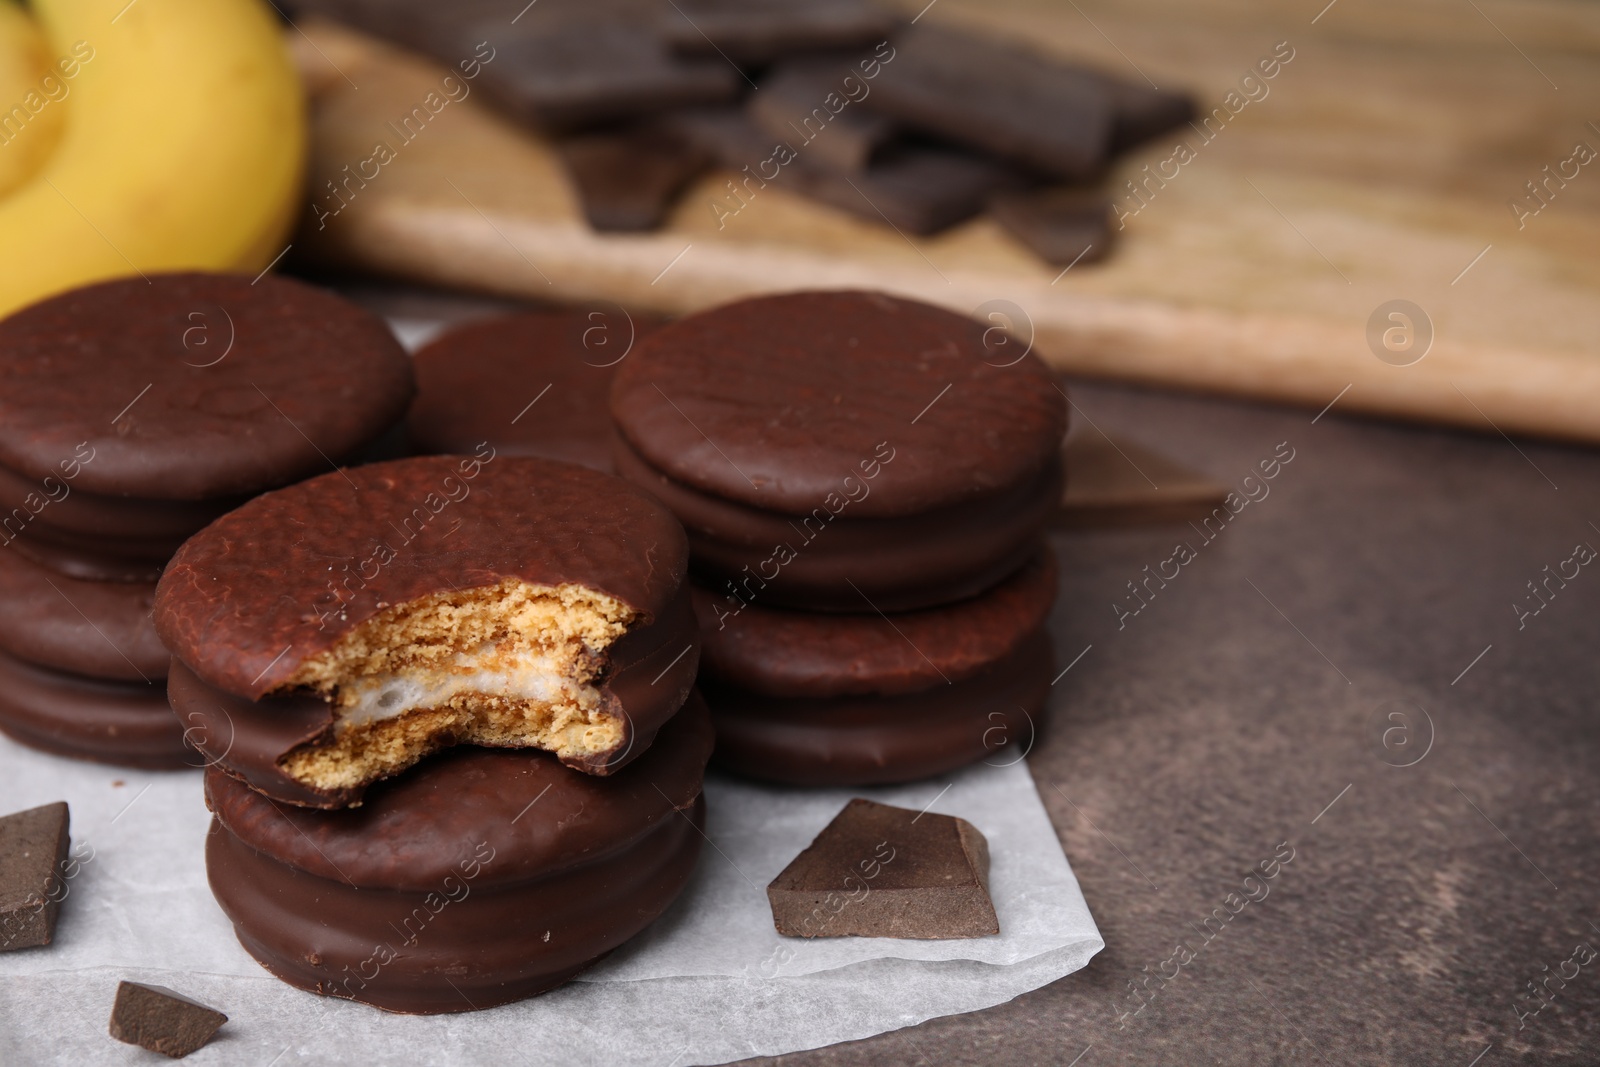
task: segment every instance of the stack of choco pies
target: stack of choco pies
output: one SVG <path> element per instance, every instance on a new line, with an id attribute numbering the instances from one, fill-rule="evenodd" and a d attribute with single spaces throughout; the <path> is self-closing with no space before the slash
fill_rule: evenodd
<path id="1" fill-rule="evenodd" d="M 750 299 L 683 318 L 648 335 L 617 371 L 611 394 L 617 470 L 667 503 L 688 530 L 704 648 L 701 686 L 716 724 L 718 764 L 750 777 L 802 785 L 859 785 L 914 780 L 1001 754 L 1024 751 L 1038 729 L 1051 682 L 1052 651 L 1044 626 L 1057 592 L 1057 567 L 1042 534 L 1061 495 L 1067 399 L 1044 364 L 1015 344 L 986 343 L 984 325 L 928 305 L 868 292 L 804 292 Z"/>
<path id="2" fill-rule="evenodd" d="M 156 593 L 156 627 L 173 656 L 168 692 L 179 719 L 200 723 L 191 736 L 206 757 L 205 796 L 214 818 L 205 849 L 210 886 L 244 947 L 275 976 L 300 988 L 407 1013 L 442 1013 L 482 1008 L 534 995 L 562 983 L 652 923 L 685 887 L 702 844 L 702 782 L 713 739 L 708 711 L 693 689 L 701 645 L 687 584 L 688 544 L 681 525 L 661 503 L 623 479 L 569 463 L 504 455 L 485 443 L 471 454 L 418 457 L 346 468 L 256 497 L 189 538 L 166 568 Z"/>
<path id="3" fill-rule="evenodd" d="M 164 681 L 170 660 L 150 621 L 155 584 L 164 564 L 184 539 L 254 494 L 316 473 L 370 445 L 400 419 L 414 391 L 409 361 L 383 321 L 331 294 L 284 278 L 185 273 L 159 274 L 92 285 L 36 303 L 0 321 L 0 731 L 32 747 L 71 757 L 145 768 L 181 767 L 199 762 L 184 743 L 185 727 L 168 709 Z"/>

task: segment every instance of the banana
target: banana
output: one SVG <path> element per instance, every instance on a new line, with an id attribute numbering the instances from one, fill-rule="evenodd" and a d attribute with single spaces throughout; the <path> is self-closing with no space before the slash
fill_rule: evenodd
<path id="1" fill-rule="evenodd" d="M 0 201 L 0 315 L 55 293 L 106 278 L 179 269 L 260 271 L 282 252 L 294 221 L 305 164 L 307 139 L 304 96 L 276 21 L 263 0 L 34 0 L 33 7 L 54 56 L 78 58 L 65 129 L 55 150 L 33 176 Z"/>
<path id="2" fill-rule="evenodd" d="M 64 128 L 68 83 L 55 68 L 49 47 L 37 23 L 12 0 L 0 0 L 0 198 L 10 192 L 39 170 L 56 145 Z"/>

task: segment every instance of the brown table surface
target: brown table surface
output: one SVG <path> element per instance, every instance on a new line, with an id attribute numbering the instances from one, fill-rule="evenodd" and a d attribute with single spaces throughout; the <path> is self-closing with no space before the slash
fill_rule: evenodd
<path id="1" fill-rule="evenodd" d="M 1449 1067 L 1600 1063 L 1600 957 L 1563 983 L 1580 942 L 1600 950 L 1600 916 L 1591 881 L 1600 869 L 1600 737 L 1594 707 L 1600 684 L 1600 566 L 1582 566 L 1535 616 L 1528 583 L 1566 569 L 1578 543 L 1600 547 L 1600 454 L 1581 449 L 1375 422 L 1209 398 L 1077 382 L 1075 417 L 1140 441 L 1234 485 L 1286 442 L 1295 457 L 1210 543 L 1185 524 L 1055 534 L 1064 579 L 1052 625 L 1061 667 L 1083 654 L 1057 684 L 1052 723 L 1028 761 L 1107 946 L 1083 971 L 995 1008 L 766 1062 L 813 1065 L 876 1064 L 1440 1064 Z M 1179 541 L 1195 547 L 1195 558 L 1122 625 L 1112 603 L 1134 606 L 1126 584 L 1170 558 Z M 1227 925 L 1201 925 L 1285 841 L 1295 856 Z M 461 306 L 352 291 L 389 314 L 459 314 Z M 1197 955 L 1186 965 L 1165 964 L 1181 941 Z M 1546 1000 L 1533 998 L 1528 982 L 1546 981 Z"/>

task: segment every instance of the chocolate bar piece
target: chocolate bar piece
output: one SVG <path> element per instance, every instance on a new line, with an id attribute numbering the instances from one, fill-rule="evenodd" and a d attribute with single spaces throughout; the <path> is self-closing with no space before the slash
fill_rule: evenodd
<path id="1" fill-rule="evenodd" d="M 673 117 L 678 128 L 713 153 L 726 168 L 738 171 L 723 202 L 713 202 L 712 209 L 720 221 L 737 212 L 769 184 L 815 199 L 869 220 L 921 235 L 936 233 L 976 214 L 991 194 L 1022 181 L 1015 171 L 992 161 L 955 150 L 919 145 L 896 145 L 882 152 L 878 161 L 860 173 L 849 174 L 810 154 L 811 143 L 797 138 L 785 139 L 767 135 L 741 109 L 706 109 Z"/>
<path id="2" fill-rule="evenodd" d="M 1169 130 L 1189 122 L 1196 116 L 1196 108 L 1192 97 L 1187 94 L 1132 83 L 1110 75 L 1101 74 L 1102 83 L 1110 97 L 1113 115 L 1111 152 L 1120 153 L 1145 142 Z"/>
<path id="3" fill-rule="evenodd" d="M 846 66 L 836 63 L 797 62 L 784 64 L 771 71 L 748 101 L 749 114 L 767 135 L 787 141 L 806 141 L 808 152 L 834 169 L 854 173 L 862 172 L 894 133 L 893 122 L 856 105 L 870 96 L 870 85 Z"/>
<path id="4" fill-rule="evenodd" d="M 0 817 L 0 952 L 46 945 L 51 942 L 63 892 L 58 872 L 68 852 L 70 811 L 66 802 L 57 802 Z"/>
<path id="5" fill-rule="evenodd" d="M 542 0 L 525 6 L 500 0 L 459 0 L 444 6 L 427 0 L 288 0 L 291 15 L 322 15 L 430 56 L 492 98 L 501 109 L 522 122 L 550 132 L 562 132 L 679 107 L 722 102 L 735 98 L 745 86 L 741 73 L 722 56 L 681 56 L 670 49 L 658 26 L 676 15 L 658 0 Z"/>
<path id="6" fill-rule="evenodd" d="M 165 987 L 122 981 L 118 987 L 109 1026 L 110 1037 L 174 1058 L 182 1058 L 204 1046 L 227 1020 L 227 1016 Z"/>
<path id="7" fill-rule="evenodd" d="M 648 231 L 658 227 L 685 186 L 713 163 L 710 155 L 681 136 L 655 124 L 581 134 L 556 143 L 591 228 L 604 232 Z"/>
<path id="8" fill-rule="evenodd" d="M 1055 525 L 1072 528 L 1137 525 L 1198 520 L 1210 514 L 1228 496 L 1228 487 L 1131 440 L 1088 430 L 1071 435 L 1062 448 L 1069 477 Z"/>
<path id="9" fill-rule="evenodd" d="M 905 809 L 854 798 L 767 888 L 776 928 L 781 935 L 802 937 L 855 936 L 931 939 L 965 938 L 999 934 L 999 925 L 987 888 L 989 859 L 986 839 L 968 822 L 959 818 Z"/>
<path id="10" fill-rule="evenodd" d="M 1103 258 L 1110 250 L 1113 238 L 1111 201 L 1101 191 L 1068 187 L 1026 192 L 1009 192 L 996 195 L 988 205 L 991 214 L 1002 227 L 1048 263 L 1064 267 L 1081 262 L 1092 262 Z"/>
<path id="11" fill-rule="evenodd" d="M 897 15 L 866 0 L 809 0 L 803 4 L 788 0 L 674 0 L 675 11 L 665 13 L 658 25 L 661 33 L 675 50 L 688 54 L 719 54 L 741 64 L 758 65 L 795 52 L 865 46 L 884 40 L 896 26 Z"/>
<path id="12" fill-rule="evenodd" d="M 675 56 L 649 24 L 595 17 L 551 18 L 541 23 L 532 11 L 516 28 L 497 21 L 469 24 L 450 36 L 463 57 L 471 56 L 470 43 L 488 39 L 496 52 L 492 61 L 483 64 L 478 84 L 510 115 L 536 128 L 558 132 L 675 108 L 726 101 L 735 98 L 745 85 L 739 72 L 720 57 L 704 59 Z"/>
<path id="13" fill-rule="evenodd" d="M 1061 178 L 1082 179 L 1099 171 L 1109 153 L 1113 128 L 1113 105 L 1103 77 L 1008 43 L 924 24 L 915 26 L 895 38 L 892 53 L 884 57 L 868 106 L 914 127 L 973 148 L 983 150 Z"/>

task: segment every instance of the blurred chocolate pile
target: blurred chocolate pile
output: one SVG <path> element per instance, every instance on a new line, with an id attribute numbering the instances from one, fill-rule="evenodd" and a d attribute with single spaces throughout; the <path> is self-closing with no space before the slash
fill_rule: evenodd
<path id="1" fill-rule="evenodd" d="M 1112 231 L 1110 198 L 1096 186 L 1113 156 L 1193 118 L 1189 96 L 1138 85 L 969 30 L 910 21 L 867 0 L 536 0 L 523 8 L 514 0 L 293 0 L 292 15 L 325 15 L 455 66 L 465 58 L 487 56 L 476 82 L 504 112 L 553 138 L 595 230 L 638 231 L 657 228 L 690 181 L 717 165 L 734 173 L 707 207 L 721 228 L 772 184 L 910 234 L 935 234 L 987 209 L 1002 226 L 1049 263 L 1064 265 L 1105 255 Z"/>

